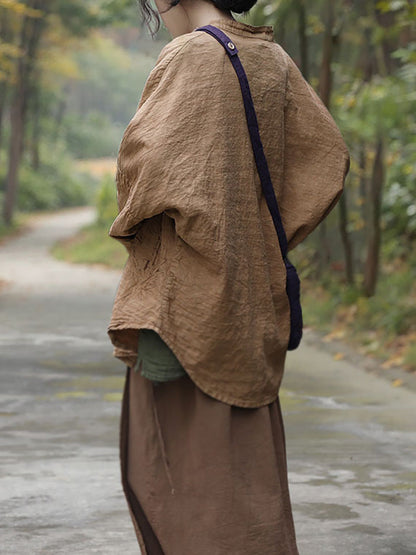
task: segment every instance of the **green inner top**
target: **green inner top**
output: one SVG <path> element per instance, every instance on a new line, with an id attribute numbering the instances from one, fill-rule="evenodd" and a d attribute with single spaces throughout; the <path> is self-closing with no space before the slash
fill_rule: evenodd
<path id="1" fill-rule="evenodd" d="M 157 332 L 151 329 L 140 329 L 139 336 L 137 361 L 134 370 L 138 371 L 141 363 L 141 375 L 155 383 L 170 381 L 175 380 L 187 374 L 173 352 L 162 339 Z"/>

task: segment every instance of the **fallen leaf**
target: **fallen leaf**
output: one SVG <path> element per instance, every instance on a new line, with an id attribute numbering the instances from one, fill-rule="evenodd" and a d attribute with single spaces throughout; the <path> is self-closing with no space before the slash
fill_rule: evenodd
<path id="1" fill-rule="evenodd" d="M 331 332 L 324 336 L 323 339 L 324 342 L 329 342 L 333 340 L 334 339 L 340 339 L 344 337 L 346 333 L 344 329 L 339 329 Z"/>
<path id="2" fill-rule="evenodd" d="M 387 369 L 388 369 L 394 366 L 399 366 L 403 364 L 404 362 L 404 357 L 402 356 L 394 356 L 384 362 L 381 366 L 382 368 Z"/>
<path id="3" fill-rule="evenodd" d="M 333 359 L 336 360 L 341 360 L 346 356 L 344 355 L 346 354 L 339 352 L 335 354 L 334 353 Z"/>
<path id="4" fill-rule="evenodd" d="M 392 382 L 392 386 L 394 387 L 398 387 L 402 385 L 403 385 L 403 380 L 399 378 L 397 379 L 396 379 Z"/>

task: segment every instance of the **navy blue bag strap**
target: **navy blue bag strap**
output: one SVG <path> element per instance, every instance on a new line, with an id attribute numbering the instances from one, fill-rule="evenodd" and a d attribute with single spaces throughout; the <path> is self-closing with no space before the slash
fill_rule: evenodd
<path id="1" fill-rule="evenodd" d="M 290 335 L 288 345 L 288 350 L 293 350 L 297 348 L 301 340 L 303 325 L 302 310 L 300 300 L 300 281 L 296 269 L 287 257 L 288 245 L 272 183 L 268 166 L 260 136 L 257 118 L 246 74 L 238 55 L 238 50 L 235 44 L 223 31 L 212 25 L 205 25 L 194 30 L 203 31 L 213 36 L 225 49 L 238 77 L 242 93 L 250 137 L 256 164 L 266 202 L 273 220 L 286 270 L 286 290 L 290 305 Z"/>
<path id="2" fill-rule="evenodd" d="M 194 30 L 197 31 L 204 31 L 212 35 L 225 49 L 235 70 L 239 80 L 242 93 L 250 137 L 258 173 L 260 177 L 265 198 L 272 217 L 278 238 L 282 256 L 285 260 L 287 253 L 287 238 L 283 226 L 266 159 L 260 136 L 257 118 L 246 74 L 244 69 L 238 56 L 238 50 L 234 42 L 221 30 L 211 25 L 207 25 Z"/>

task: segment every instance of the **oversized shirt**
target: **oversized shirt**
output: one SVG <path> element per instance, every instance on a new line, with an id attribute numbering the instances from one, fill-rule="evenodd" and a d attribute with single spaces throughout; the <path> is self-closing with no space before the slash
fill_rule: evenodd
<path id="1" fill-rule="evenodd" d="M 242 407 L 260 407 L 276 400 L 283 375 L 290 329 L 290 307 L 285 289 L 286 274 L 273 221 L 263 194 L 253 155 L 238 78 L 222 45 L 207 33 L 195 30 L 173 39 L 163 48 L 147 80 L 136 112 L 127 127 L 120 145 L 116 177 L 119 212 L 108 233 L 123 243 L 129 254 L 116 294 L 108 334 L 114 346 L 113 355 L 131 367 L 136 364 L 139 328 L 154 329 L 174 353 L 192 380 L 203 392 L 225 403 Z M 233 20 L 211 20 L 235 42 L 250 85 L 261 137 L 290 250 L 304 240 L 327 215 L 339 199 L 349 167 L 349 153 L 340 131 L 329 112 L 289 55 L 273 40 L 273 26 L 255 26 Z"/>

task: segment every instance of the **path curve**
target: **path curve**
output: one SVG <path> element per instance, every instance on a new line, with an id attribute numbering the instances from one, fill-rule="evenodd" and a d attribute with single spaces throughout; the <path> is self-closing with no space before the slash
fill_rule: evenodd
<path id="1" fill-rule="evenodd" d="M 48 290 L 75 286 L 89 289 L 92 282 L 101 284 L 105 287 L 114 282 L 114 278 L 119 272 L 104 270 L 98 267 L 85 265 L 74 265 L 59 261 L 51 256 L 49 250 L 57 241 L 71 237 L 84 226 L 93 222 L 96 216 L 94 207 L 86 207 L 64 210 L 54 213 L 42 215 L 35 215 L 30 218 L 27 231 L 18 237 L 9 239 L 0 245 L 0 278 L 9 283 L 13 290 L 29 292 L 40 288 Z"/>

